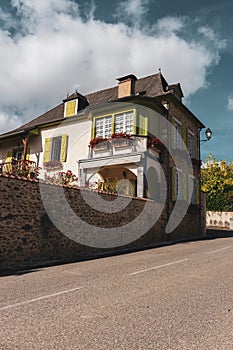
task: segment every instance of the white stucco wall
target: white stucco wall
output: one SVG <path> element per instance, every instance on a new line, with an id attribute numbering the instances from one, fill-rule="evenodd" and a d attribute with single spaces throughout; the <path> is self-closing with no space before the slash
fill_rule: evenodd
<path id="1" fill-rule="evenodd" d="M 66 162 L 63 163 L 63 171 L 71 170 L 74 174 L 78 175 L 78 165 L 77 161 L 80 159 L 87 158 L 88 156 L 88 147 L 91 137 L 91 120 L 84 120 L 79 122 L 75 121 L 74 123 L 67 124 L 62 124 L 58 126 L 48 128 L 41 131 L 41 140 L 42 148 L 44 148 L 45 138 L 50 137 L 54 137 L 61 136 L 64 134 L 68 134 L 67 157 Z M 41 174 L 42 179 L 44 174 L 43 163 L 43 151 L 41 150 L 39 158 L 39 165 L 42 169 Z M 46 171 L 45 171 L 51 175 L 54 173 L 51 171 Z"/>
<path id="2" fill-rule="evenodd" d="M 212 227 L 229 228 L 233 229 L 233 212 L 231 212 L 207 211 L 206 214 L 206 226 L 208 227 Z"/>

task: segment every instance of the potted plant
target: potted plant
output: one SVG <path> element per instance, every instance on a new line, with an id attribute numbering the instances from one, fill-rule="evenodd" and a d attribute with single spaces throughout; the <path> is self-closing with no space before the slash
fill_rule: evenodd
<path id="1" fill-rule="evenodd" d="M 92 149 L 94 148 L 97 149 L 108 149 L 109 144 L 108 143 L 108 139 L 106 138 L 100 137 L 96 137 L 92 139 L 89 144 Z"/>
<path id="2" fill-rule="evenodd" d="M 156 137 L 153 138 L 149 137 L 147 143 L 148 147 L 153 149 L 153 148 L 157 150 L 162 150 L 163 146 L 164 147 L 162 142 Z"/>
<path id="3" fill-rule="evenodd" d="M 44 162 L 44 164 L 43 164 L 45 168 L 49 169 L 47 170 L 52 169 L 62 169 L 63 167 L 63 166 L 62 162 L 58 161 L 47 161 L 49 162 Z"/>
<path id="4" fill-rule="evenodd" d="M 119 147 L 128 146 L 132 144 L 132 136 L 129 134 L 125 133 L 121 132 L 123 133 L 115 133 L 111 135 L 112 144 L 116 147 Z"/>

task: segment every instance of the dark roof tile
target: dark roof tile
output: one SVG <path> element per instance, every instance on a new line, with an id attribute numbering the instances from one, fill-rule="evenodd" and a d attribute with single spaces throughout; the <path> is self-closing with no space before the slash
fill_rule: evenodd
<path id="1" fill-rule="evenodd" d="M 168 84 L 160 72 L 156 74 L 141 78 L 135 81 L 135 94 L 142 94 L 149 97 L 154 97 L 163 95 L 169 93 Z M 64 103 L 62 103 L 47 112 L 34 119 L 20 127 L 9 132 L 2 134 L 0 137 L 1 138 L 7 137 L 22 132 L 29 130 L 40 125 L 61 119 L 63 119 L 64 115 Z M 100 104 L 105 103 L 116 100 L 118 96 L 118 86 L 106 89 L 91 93 L 84 96 L 79 94 L 80 93 L 75 92 L 64 100 L 65 101 L 71 100 L 73 98 L 80 96 L 88 101 L 89 106 L 94 106 Z M 173 84 L 175 85 L 170 85 L 170 87 L 176 86 L 178 84 Z"/>

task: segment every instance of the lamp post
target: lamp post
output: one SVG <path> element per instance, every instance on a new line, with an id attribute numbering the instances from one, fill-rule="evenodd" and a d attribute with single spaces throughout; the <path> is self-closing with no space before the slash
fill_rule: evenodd
<path id="1" fill-rule="evenodd" d="M 205 132 L 206 139 L 200 140 L 200 142 L 205 142 L 209 141 L 212 137 L 212 132 L 210 128 L 207 128 Z"/>
<path id="2" fill-rule="evenodd" d="M 200 172 L 199 171 L 199 197 L 200 209 L 199 207 L 200 213 L 200 224 L 199 222 L 200 227 L 200 231 L 202 231 L 202 223 L 201 218 L 203 214 L 202 213 L 202 207 L 203 205 L 201 191 Z M 199 158 L 200 156 L 200 145 L 201 143 L 209 141 L 212 137 L 212 132 L 210 128 L 207 128 L 205 131 L 205 133 L 206 139 L 200 140 L 199 143 Z M 204 234 L 205 236 L 205 233 Z"/>

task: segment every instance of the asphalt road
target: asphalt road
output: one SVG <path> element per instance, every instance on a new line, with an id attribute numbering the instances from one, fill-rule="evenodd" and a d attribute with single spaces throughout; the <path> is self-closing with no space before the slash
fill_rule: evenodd
<path id="1" fill-rule="evenodd" d="M 233 238 L 222 238 L 213 240 L 182 243 L 130 254 L 33 270 L 19 274 L 0 278 L 0 350 L 17 349 L 23 350 L 42 349 L 68 349 L 109 350 L 164 349 L 233 350 Z"/>

